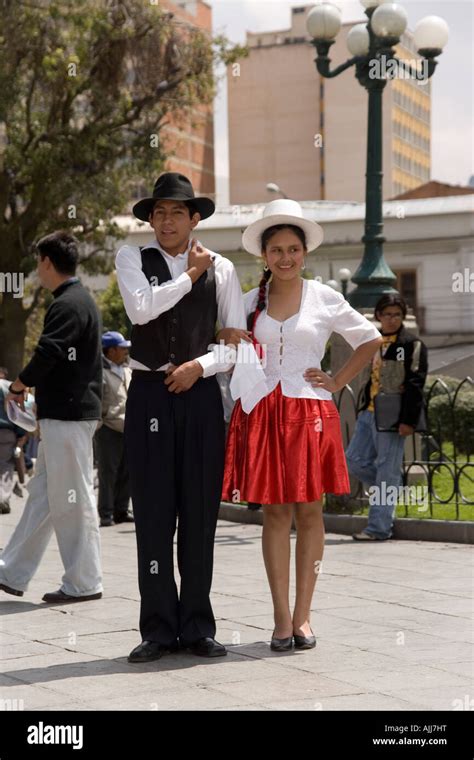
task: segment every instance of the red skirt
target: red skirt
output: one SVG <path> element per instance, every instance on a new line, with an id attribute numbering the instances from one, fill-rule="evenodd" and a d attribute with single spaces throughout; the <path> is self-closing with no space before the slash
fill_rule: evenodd
<path id="1" fill-rule="evenodd" d="M 323 493 L 350 494 L 350 486 L 341 433 L 339 413 L 333 400 L 324 400 L 284 397 L 279 383 L 273 391 L 259 402 L 248 415 L 242 409 L 240 400 L 236 402 L 230 421 L 227 439 L 222 499 L 229 502 L 248 501 L 264 504 L 305 503 L 319 500 Z"/>

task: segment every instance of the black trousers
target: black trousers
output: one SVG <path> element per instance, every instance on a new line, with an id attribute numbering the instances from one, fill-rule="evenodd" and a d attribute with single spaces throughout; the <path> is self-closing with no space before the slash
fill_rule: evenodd
<path id="1" fill-rule="evenodd" d="M 125 458 L 124 434 L 102 425 L 95 434 L 96 454 L 97 459 L 99 487 L 98 492 L 98 510 L 101 518 L 121 517 L 127 514 L 130 495 L 128 469 Z"/>
<path id="2" fill-rule="evenodd" d="M 203 637 L 215 637 L 216 627 L 210 599 L 215 531 L 222 490 L 224 459 L 224 421 L 221 394 L 216 378 L 199 378 L 190 390 L 177 394 L 169 391 L 165 383 L 166 373 L 134 370 L 128 393 L 125 422 L 125 438 L 137 538 L 139 585 L 141 598 L 140 627 L 142 639 L 169 645 L 179 639 L 185 646 Z M 177 557 L 181 582 L 179 596 L 174 576 L 173 541 L 178 520 Z"/>

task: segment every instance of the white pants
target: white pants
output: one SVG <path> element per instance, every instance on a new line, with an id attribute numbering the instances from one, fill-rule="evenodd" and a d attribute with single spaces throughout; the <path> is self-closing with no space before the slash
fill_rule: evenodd
<path id="1" fill-rule="evenodd" d="M 27 486 L 29 495 L 21 518 L 1 556 L 0 563 L 0 581 L 17 590 L 26 591 L 30 580 L 37 570 L 54 530 L 65 571 L 63 576 L 61 590 L 71 596 L 84 596 L 102 591 L 102 581 L 100 559 L 100 537 L 97 511 L 93 488 L 93 461 L 92 440 L 97 424 L 96 420 L 68 421 L 41 419 L 40 424 L 41 438 L 36 465 L 36 473 Z"/>

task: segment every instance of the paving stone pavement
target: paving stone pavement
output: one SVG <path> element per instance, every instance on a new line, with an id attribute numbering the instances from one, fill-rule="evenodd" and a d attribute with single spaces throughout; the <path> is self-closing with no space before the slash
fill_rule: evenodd
<path id="1" fill-rule="evenodd" d="M 41 602 L 42 594 L 59 588 L 62 568 L 56 541 L 52 540 L 39 571 L 22 600 L 0 592 L 0 709 L 49 710 L 310 710 L 435 710 L 474 709 L 472 638 L 473 551 L 469 545 L 400 541 L 367 545 L 354 542 L 347 536 L 327 534 L 324 560 L 313 601 L 312 626 L 319 642 L 314 650 L 281 654 L 270 652 L 269 643 L 273 626 L 271 599 L 261 553 L 261 526 L 220 521 L 217 528 L 212 599 L 218 627 L 217 638 L 229 648 L 227 657 L 207 661 L 187 653 L 167 655 L 157 662 L 137 666 L 127 663 L 127 654 L 140 640 L 138 629 L 139 597 L 137 583 L 134 525 L 120 525 L 101 530 L 105 589 L 103 599 L 76 605 L 48 606 Z M 24 500 L 13 497 L 11 515 L 0 515 L 0 547 L 4 546 L 20 515 Z M 294 576 L 290 593 L 294 599 Z M 296 538 L 292 534 L 292 555 Z"/>

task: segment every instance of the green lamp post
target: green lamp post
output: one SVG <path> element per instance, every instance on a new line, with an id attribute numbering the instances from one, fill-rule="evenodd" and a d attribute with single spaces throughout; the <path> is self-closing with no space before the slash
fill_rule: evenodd
<path id="1" fill-rule="evenodd" d="M 315 61 L 318 72 L 325 78 L 333 78 L 354 65 L 356 79 L 368 91 L 368 119 L 365 206 L 364 256 L 352 280 L 357 285 L 348 295 L 348 300 L 354 308 L 373 307 L 382 294 L 396 291 L 393 285 L 397 279 L 384 258 L 383 245 L 382 182 L 383 178 L 382 163 L 382 95 L 388 80 L 399 69 L 419 79 L 421 73 L 408 63 L 398 59 L 393 50 L 407 26 L 407 13 L 401 5 L 380 0 L 361 0 L 368 18 L 368 22 L 355 25 L 348 34 L 347 45 L 353 57 L 331 71 L 328 53 L 341 27 L 342 22 L 340 9 L 331 2 L 323 2 L 312 8 L 307 17 L 307 28 L 317 52 Z M 422 57 L 424 78 L 431 77 L 437 64 L 436 57 L 440 55 L 448 37 L 448 26 L 441 17 L 429 16 L 419 21 L 414 30 L 414 39 L 417 50 Z"/>

